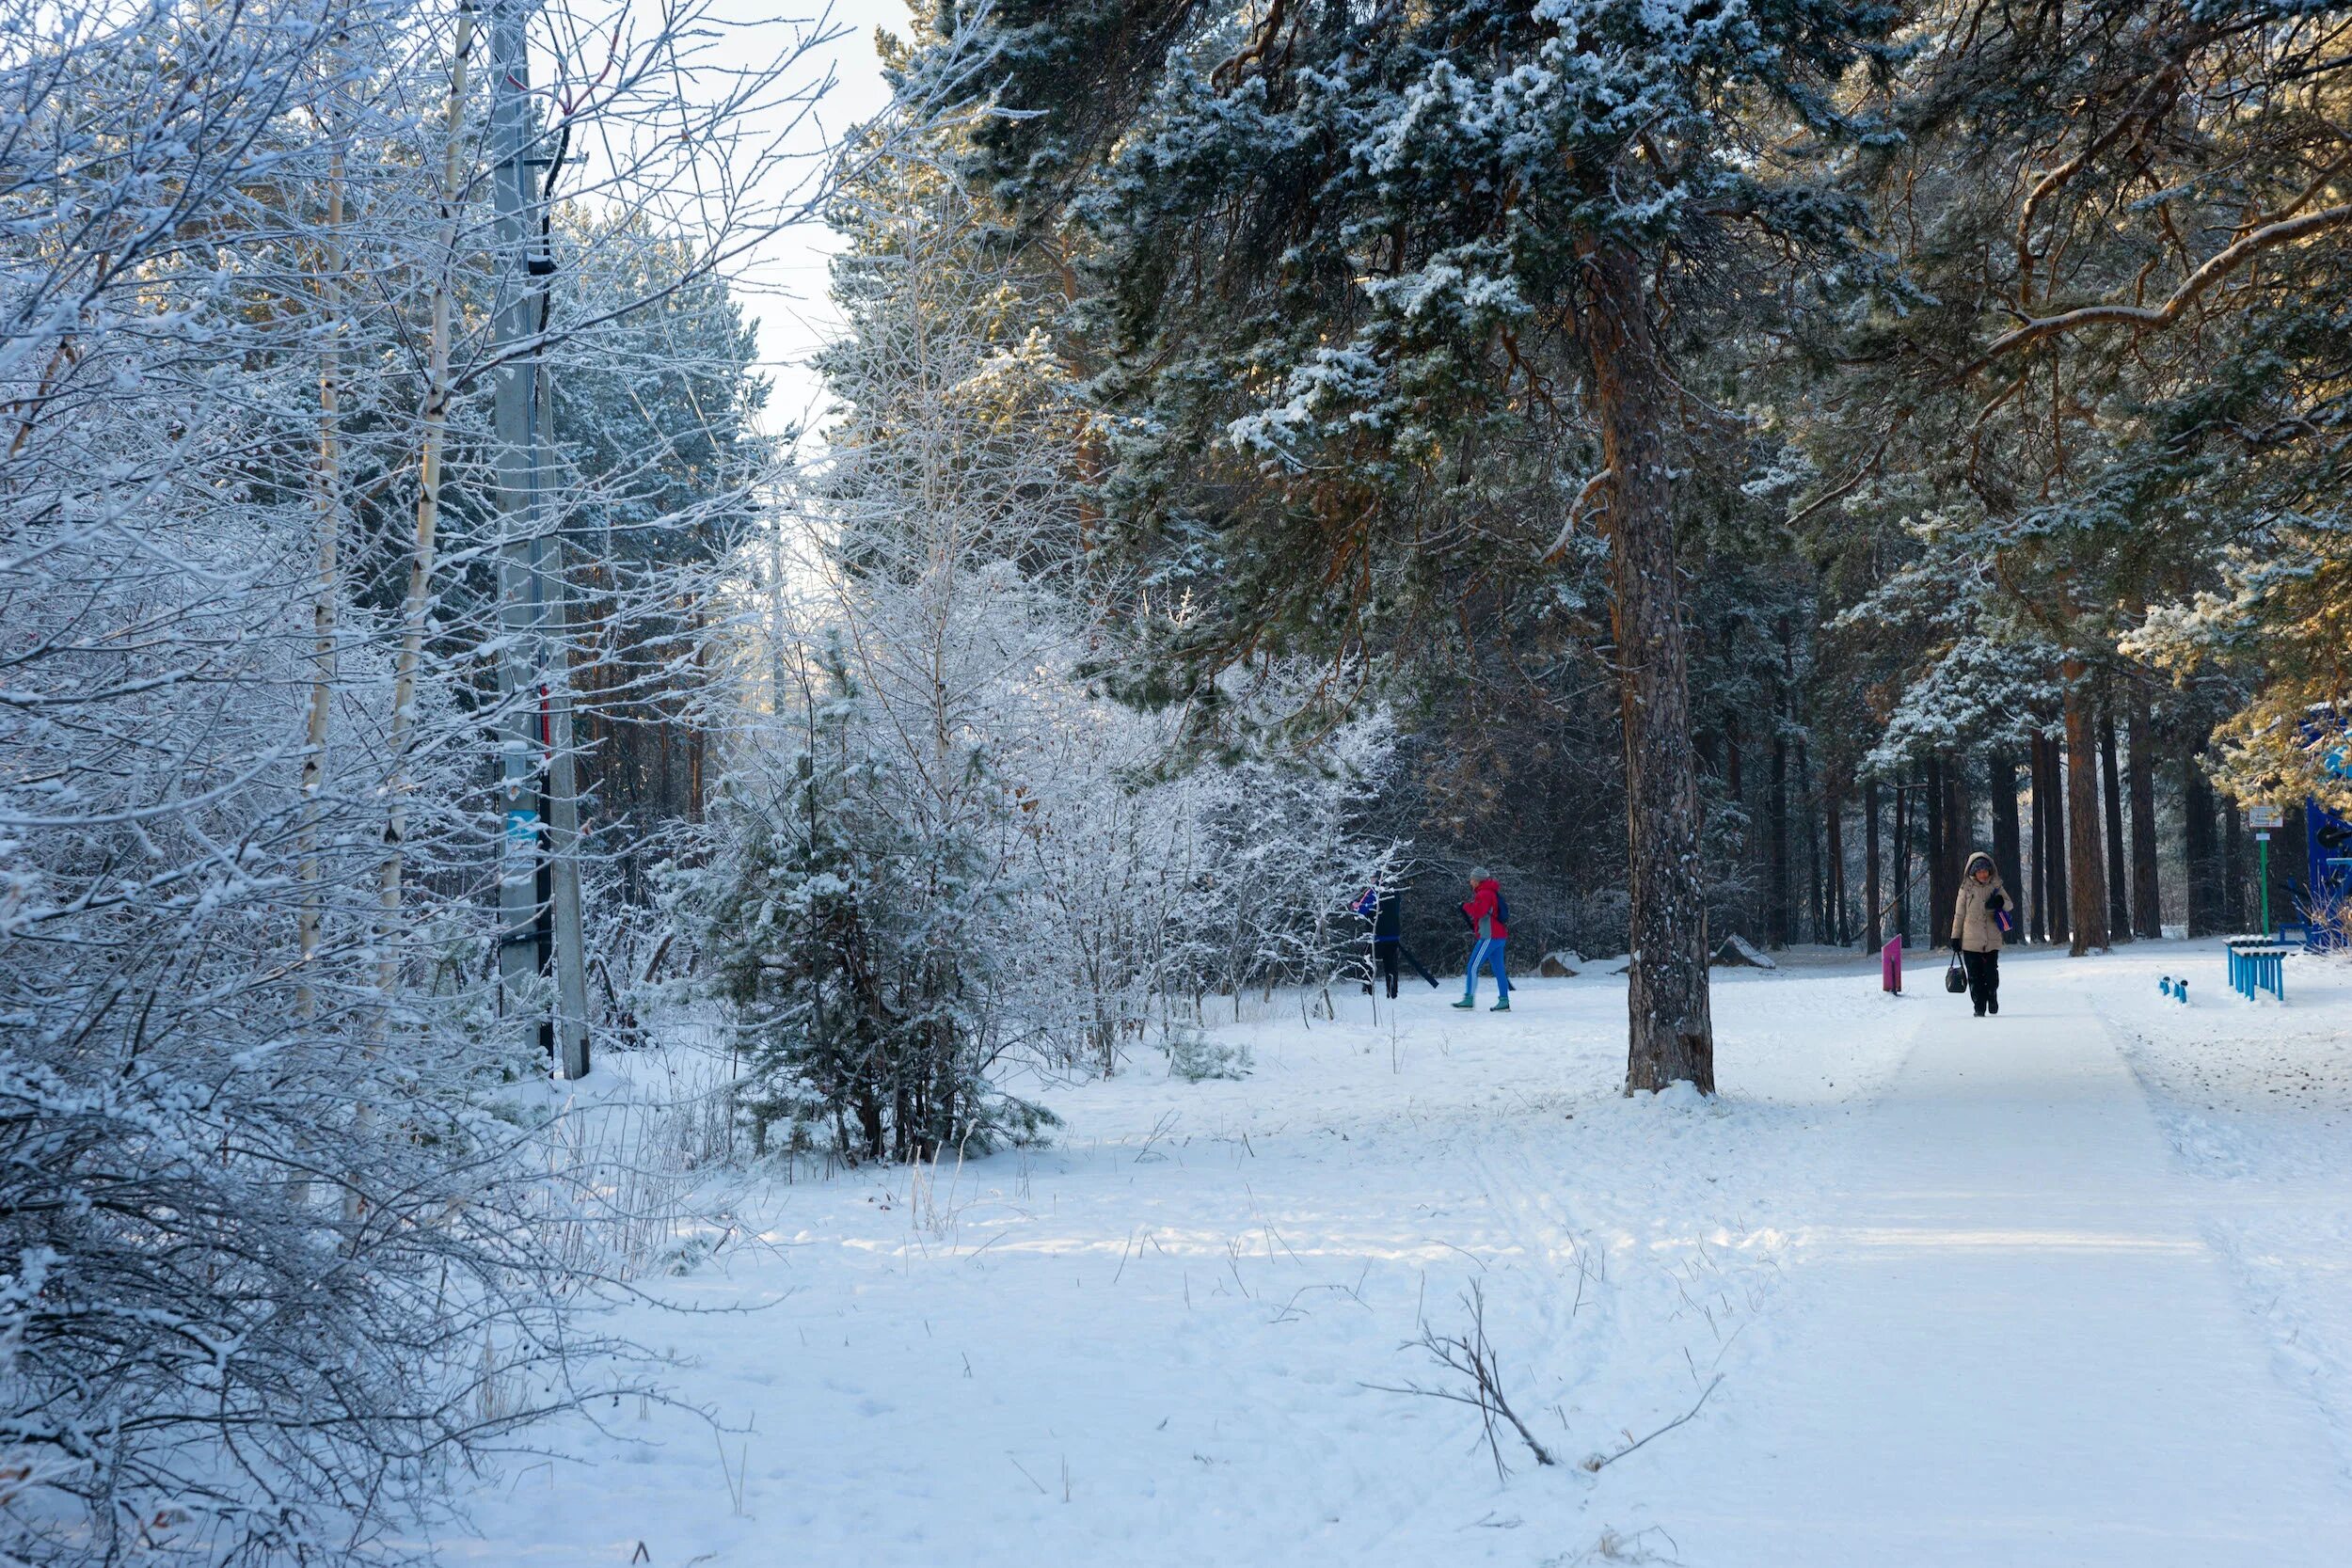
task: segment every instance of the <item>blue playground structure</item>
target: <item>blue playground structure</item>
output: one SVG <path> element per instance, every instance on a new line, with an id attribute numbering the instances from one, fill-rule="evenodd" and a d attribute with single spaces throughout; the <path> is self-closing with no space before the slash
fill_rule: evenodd
<path id="1" fill-rule="evenodd" d="M 2296 901 L 2301 906 L 2304 950 L 2316 953 L 2344 947 L 2351 924 L 2344 917 L 2352 907 L 2352 821 L 2312 799 L 2304 802 L 2306 877 Z M 2320 769 L 2333 778 L 2352 781 L 2352 730 L 2332 705 L 2320 704 L 2308 711 L 2300 730 L 2303 746 L 2319 753 Z"/>
<path id="2" fill-rule="evenodd" d="M 2325 912 L 2343 910 L 2352 898 L 2352 822 L 2312 800 L 2305 802 L 2307 876 L 2302 899 L 2305 951 L 2319 952 L 2344 947 L 2346 941 L 2342 922 L 2318 917 Z"/>
<path id="3" fill-rule="evenodd" d="M 2258 999 L 2258 992 L 2265 991 L 2283 1004 L 2283 958 L 2296 948 L 2262 936 L 2242 936 L 2226 939 L 2228 975 L 2232 989 L 2249 1001 Z"/>

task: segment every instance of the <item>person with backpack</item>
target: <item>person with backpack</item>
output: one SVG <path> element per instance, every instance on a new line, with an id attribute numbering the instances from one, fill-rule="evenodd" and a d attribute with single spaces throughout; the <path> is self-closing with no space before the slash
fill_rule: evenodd
<path id="1" fill-rule="evenodd" d="M 2009 924 L 2010 900 L 1992 856 L 1978 850 L 1967 861 L 1956 904 L 1951 929 L 1951 942 L 1964 967 L 1968 990 L 1977 1018 L 1998 1013 L 1999 958 Z"/>
<path id="2" fill-rule="evenodd" d="M 1362 895 L 1354 907 L 1357 912 L 1373 920 L 1373 946 L 1375 978 L 1385 983 L 1387 998 L 1393 1000 L 1398 996 L 1400 957 L 1434 990 L 1438 982 L 1401 941 L 1401 892 L 1384 882 L 1376 882 Z"/>
<path id="3" fill-rule="evenodd" d="M 1476 985 L 1481 965 L 1487 966 L 1495 980 L 1499 999 L 1490 1011 L 1510 1011 L 1509 987 L 1505 968 L 1505 945 L 1509 911 L 1496 879 L 1482 870 L 1473 873 L 1471 897 L 1459 908 L 1470 930 L 1473 943 L 1469 960 L 1464 999 L 1453 1006 L 1460 1010 L 1474 1007 Z"/>

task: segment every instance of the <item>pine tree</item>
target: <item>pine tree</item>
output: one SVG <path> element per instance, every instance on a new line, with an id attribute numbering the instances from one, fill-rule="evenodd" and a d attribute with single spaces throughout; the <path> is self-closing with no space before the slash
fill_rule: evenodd
<path id="1" fill-rule="evenodd" d="M 1758 236 L 1786 255 L 1841 250 L 1856 214 L 1827 184 L 1784 182 L 1782 161 L 1752 156 L 1747 137 L 1766 123 L 1800 138 L 1854 132 L 1836 89 L 1895 21 L 1886 8 L 1793 2 L 1694 10 L 1616 0 L 1474 3 L 1367 12 L 1337 1 L 1270 8 L 1252 24 L 1216 24 L 1194 6 L 1026 4 L 994 13 L 990 71 L 1014 111 L 979 133 L 992 193 L 1043 225 L 1072 221 L 1103 366 L 1091 391 L 1114 417 L 1104 496 L 1113 519 L 1171 585 L 1215 587 L 1215 608 L 1189 637 L 1160 648 L 1152 679 L 1163 695 L 1202 692 L 1213 671 L 1272 647 L 1371 649 L 1414 622 L 1410 605 L 1503 471 L 1550 496 L 1549 525 L 1520 547 L 1553 558 L 1590 522 L 1608 539 L 1630 867 L 1629 1089 L 1713 1081 L 1699 819 L 1672 478 L 1706 413 L 1680 388 L 1659 303 L 1692 293 L 1692 254 Z"/>

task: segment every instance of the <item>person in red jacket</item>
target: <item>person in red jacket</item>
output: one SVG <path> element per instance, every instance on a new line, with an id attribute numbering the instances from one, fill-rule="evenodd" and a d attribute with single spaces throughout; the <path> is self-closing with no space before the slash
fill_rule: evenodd
<path id="1" fill-rule="evenodd" d="M 1467 972 L 1465 998 L 1453 1006 L 1464 1010 L 1474 1006 L 1477 979 L 1482 964 L 1488 967 L 1495 980 L 1499 998 L 1491 1011 L 1510 1011 L 1509 988 L 1505 968 L 1508 907 L 1501 894 L 1498 881 L 1482 870 L 1473 873 L 1471 897 L 1459 907 L 1474 937 Z"/>

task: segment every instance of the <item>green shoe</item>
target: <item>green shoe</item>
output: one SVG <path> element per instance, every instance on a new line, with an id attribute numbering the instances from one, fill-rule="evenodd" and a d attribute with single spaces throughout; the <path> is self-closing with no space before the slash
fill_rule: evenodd
<path id="1" fill-rule="evenodd" d="M 1501 1012 L 1512 1010 L 1507 999 L 1500 1002 L 1490 1008 L 1489 1011 Z"/>
<path id="2" fill-rule="evenodd" d="M 1473 1008 L 1475 1005 L 1473 1001 L 1467 999 L 1451 1005 L 1457 1010 L 1465 1010 Z"/>

